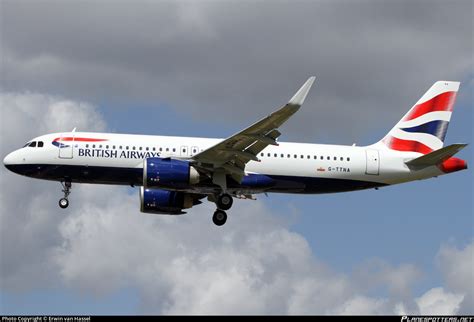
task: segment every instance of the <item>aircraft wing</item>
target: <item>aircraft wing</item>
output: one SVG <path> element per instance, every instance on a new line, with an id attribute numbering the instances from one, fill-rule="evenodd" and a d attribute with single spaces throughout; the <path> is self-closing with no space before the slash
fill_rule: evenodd
<path id="1" fill-rule="evenodd" d="M 217 170 L 230 175 L 240 183 L 245 173 L 245 166 L 250 161 L 259 161 L 257 154 L 269 145 L 278 145 L 276 140 L 281 134 L 277 129 L 285 122 L 297 111 L 303 103 L 316 77 L 310 77 L 290 100 L 287 104 L 271 114 L 243 130 L 233 135 L 228 138 L 196 155 L 192 158 L 198 167 L 209 172 L 213 172 Z"/>

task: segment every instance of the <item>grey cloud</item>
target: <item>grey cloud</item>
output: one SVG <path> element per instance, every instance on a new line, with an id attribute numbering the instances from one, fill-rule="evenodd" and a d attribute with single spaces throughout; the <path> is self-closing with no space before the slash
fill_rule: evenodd
<path id="1" fill-rule="evenodd" d="M 360 287 L 353 281 L 354 277 L 338 273 L 315 258 L 306 240 L 274 219 L 263 203 L 240 202 L 238 218 L 224 230 L 218 230 L 207 220 L 212 209 L 209 205 L 197 207 L 189 215 L 182 217 L 159 217 L 137 214 L 137 202 L 135 196 L 125 197 L 114 188 L 104 192 L 102 187 L 94 187 L 79 191 L 81 198 L 90 201 L 87 205 L 79 204 L 68 217 L 58 225 L 64 242 L 53 249 L 52 259 L 60 273 L 61 279 L 69 288 L 80 290 L 84 293 L 104 296 L 122 288 L 137 288 L 141 299 L 141 312 L 147 314 L 325 314 L 340 312 L 393 313 L 401 302 L 395 296 L 389 299 L 368 297 L 374 287 Z M 391 287 L 393 274 L 404 280 L 413 281 L 408 270 L 386 266 L 382 269 L 373 271 L 378 277 L 387 274 L 386 278 L 380 277 L 377 287 Z M 375 307 L 369 308 L 367 303 L 376 303 Z M 407 312 L 418 312 L 416 306 Z M 99 188 L 101 201 L 97 200 Z"/>
<path id="2" fill-rule="evenodd" d="M 388 303 L 386 304 L 394 305 L 400 302 L 407 311 L 412 311 L 416 310 L 417 304 L 414 302 L 411 288 L 422 275 L 422 273 L 416 266 L 409 264 L 405 264 L 395 267 L 380 259 L 371 259 L 357 267 L 353 273 L 355 277 L 354 280 L 360 283 L 360 287 L 376 288 L 386 284 L 392 303 Z"/>
<path id="3" fill-rule="evenodd" d="M 58 183 L 42 182 L 18 177 L 0 166 L 0 202 L 1 208 L 0 223 L 0 246 L 1 256 L 0 269 L 2 276 L 0 280 L 1 289 L 26 289 L 40 285 L 57 285 L 57 280 L 51 276 L 52 268 L 51 261 L 46 260 L 50 255 L 51 248 L 61 242 L 57 223 L 65 216 L 56 210 L 57 199 L 60 195 L 60 187 Z M 60 131 L 70 131 L 74 127 L 96 130 L 104 130 L 105 125 L 96 108 L 90 104 L 77 102 L 58 97 L 34 93 L 0 93 L 0 99 L 2 106 L 2 117 L 0 131 L 0 155 L 4 156 L 8 153 L 22 146 L 25 142 L 41 133 Z"/>
<path id="4" fill-rule="evenodd" d="M 434 81 L 441 79 L 465 80 L 472 77 L 472 1 L 449 2 L 399 1 L 337 1 L 263 1 L 153 2 L 77 2 L 59 3 L 55 1 L 30 2 L 4 1 L 2 19 L 4 57 L 2 86 L 9 90 L 27 89 L 59 94 L 90 101 L 130 106 L 144 103 L 148 106 L 170 105 L 183 116 L 231 123 L 236 129 L 268 113 L 285 102 L 308 76 L 316 74 L 317 82 L 303 109 L 285 128 L 285 138 L 324 141 L 335 140 L 346 143 L 367 136 L 367 124 L 372 123 L 382 136 Z M 338 124 L 337 132 L 328 128 L 326 124 Z"/>

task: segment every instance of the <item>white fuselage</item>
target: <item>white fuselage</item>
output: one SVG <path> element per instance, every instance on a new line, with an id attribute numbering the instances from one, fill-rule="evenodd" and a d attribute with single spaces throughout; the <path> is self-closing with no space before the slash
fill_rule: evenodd
<path id="1" fill-rule="evenodd" d="M 17 164 L 28 170 L 17 172 L 25 175 L 45 179 L 62 181 L 67 173 L 67 167 L 76 169 L 72 181 L 88 183 L 100 183 L 140 185 L 142 180 L 139 175 L 143 168 L 143 160 L 150 157 L 169 158 L 188 160 L 198 153 L 218 143 L 220 139 L 188 137 L 158 136 L 78 132 L 74 132 L 49 134 L 35 138 L 31 142 L 43 142 L 42 147 L 25 147 L 11 153 L 5 160 L 12 164 Z M 411 170 L 405 165 L 405 161 L 419 156 L 419 153 L 402 153 L 390 150 L 378 145 L 364 147 L 316 144 L 280 142 L 278 146 L 269 146 L 257 155 L 260 161 L 250 161 L 245 168 L 247 175 L 258 174 L 291 181 L 303 182 L 307 185 L 318 179 L 322 180 L 316 189 L 289 189 L 289 192 L 318 193 L 357 190 L 427 178 L 443 174 L 435 165 L 418 171 Z M 122 171 L 135 171 L 133 177 L 116 175 Z M 54 145 L 55 140 L 61 139 L 69 137 L 69 141 L 63 142 L 64 146 Z M 327 179 L 338 184 L 326 191 Z M 348 182 L 362 182 L 371 184 L 352 187 Z M 251 192 L 259 192 L 270 189 L 246 188 Z M 101 169 L 111 177 L 96 174 Z M 283 186 L 275 192 L 286 192 Z"/>

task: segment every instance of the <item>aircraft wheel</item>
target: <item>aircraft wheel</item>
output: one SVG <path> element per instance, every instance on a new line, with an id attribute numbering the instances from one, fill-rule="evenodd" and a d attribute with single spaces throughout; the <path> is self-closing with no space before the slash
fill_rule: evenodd
<path id="1" fill-rule="evenodd" d="M 59 201 L 59 206 L 63 209 L 67 208 L 69 204 L 69 203 L 68 199 L 64 198 L 61 198 Z"/>
<path id="2" fill-rule="evenodd" d="M 233 201 L 233 200 L 232 196 L 226 193 L 224 193 L 219 196 L 217 200 L 217 208 L 224 210 L 228 210 L 232 207 Z"/>
<path id="3" fill-rule="evenodd" d="M 227 215 L 226 212 L 221 210 L 217 209 L 214 214 L 212 218 L 213 221 L 215 225 L 220 226 L 224 225 L 225 224 L 227 219 Z"/>

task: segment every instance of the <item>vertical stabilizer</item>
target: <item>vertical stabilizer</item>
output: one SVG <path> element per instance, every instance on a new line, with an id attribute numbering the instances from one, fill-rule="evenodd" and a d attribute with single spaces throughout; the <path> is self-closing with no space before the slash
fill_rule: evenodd
<path id="1" fill-rule="evenodd" d="M 390 149 L 400 151 L 416 152 L 426 154 L 442 148 L 453 109 L 460 83 L 451 81 L 438 81 L 428 90 L 408 112 L 379 143 Z"/>

